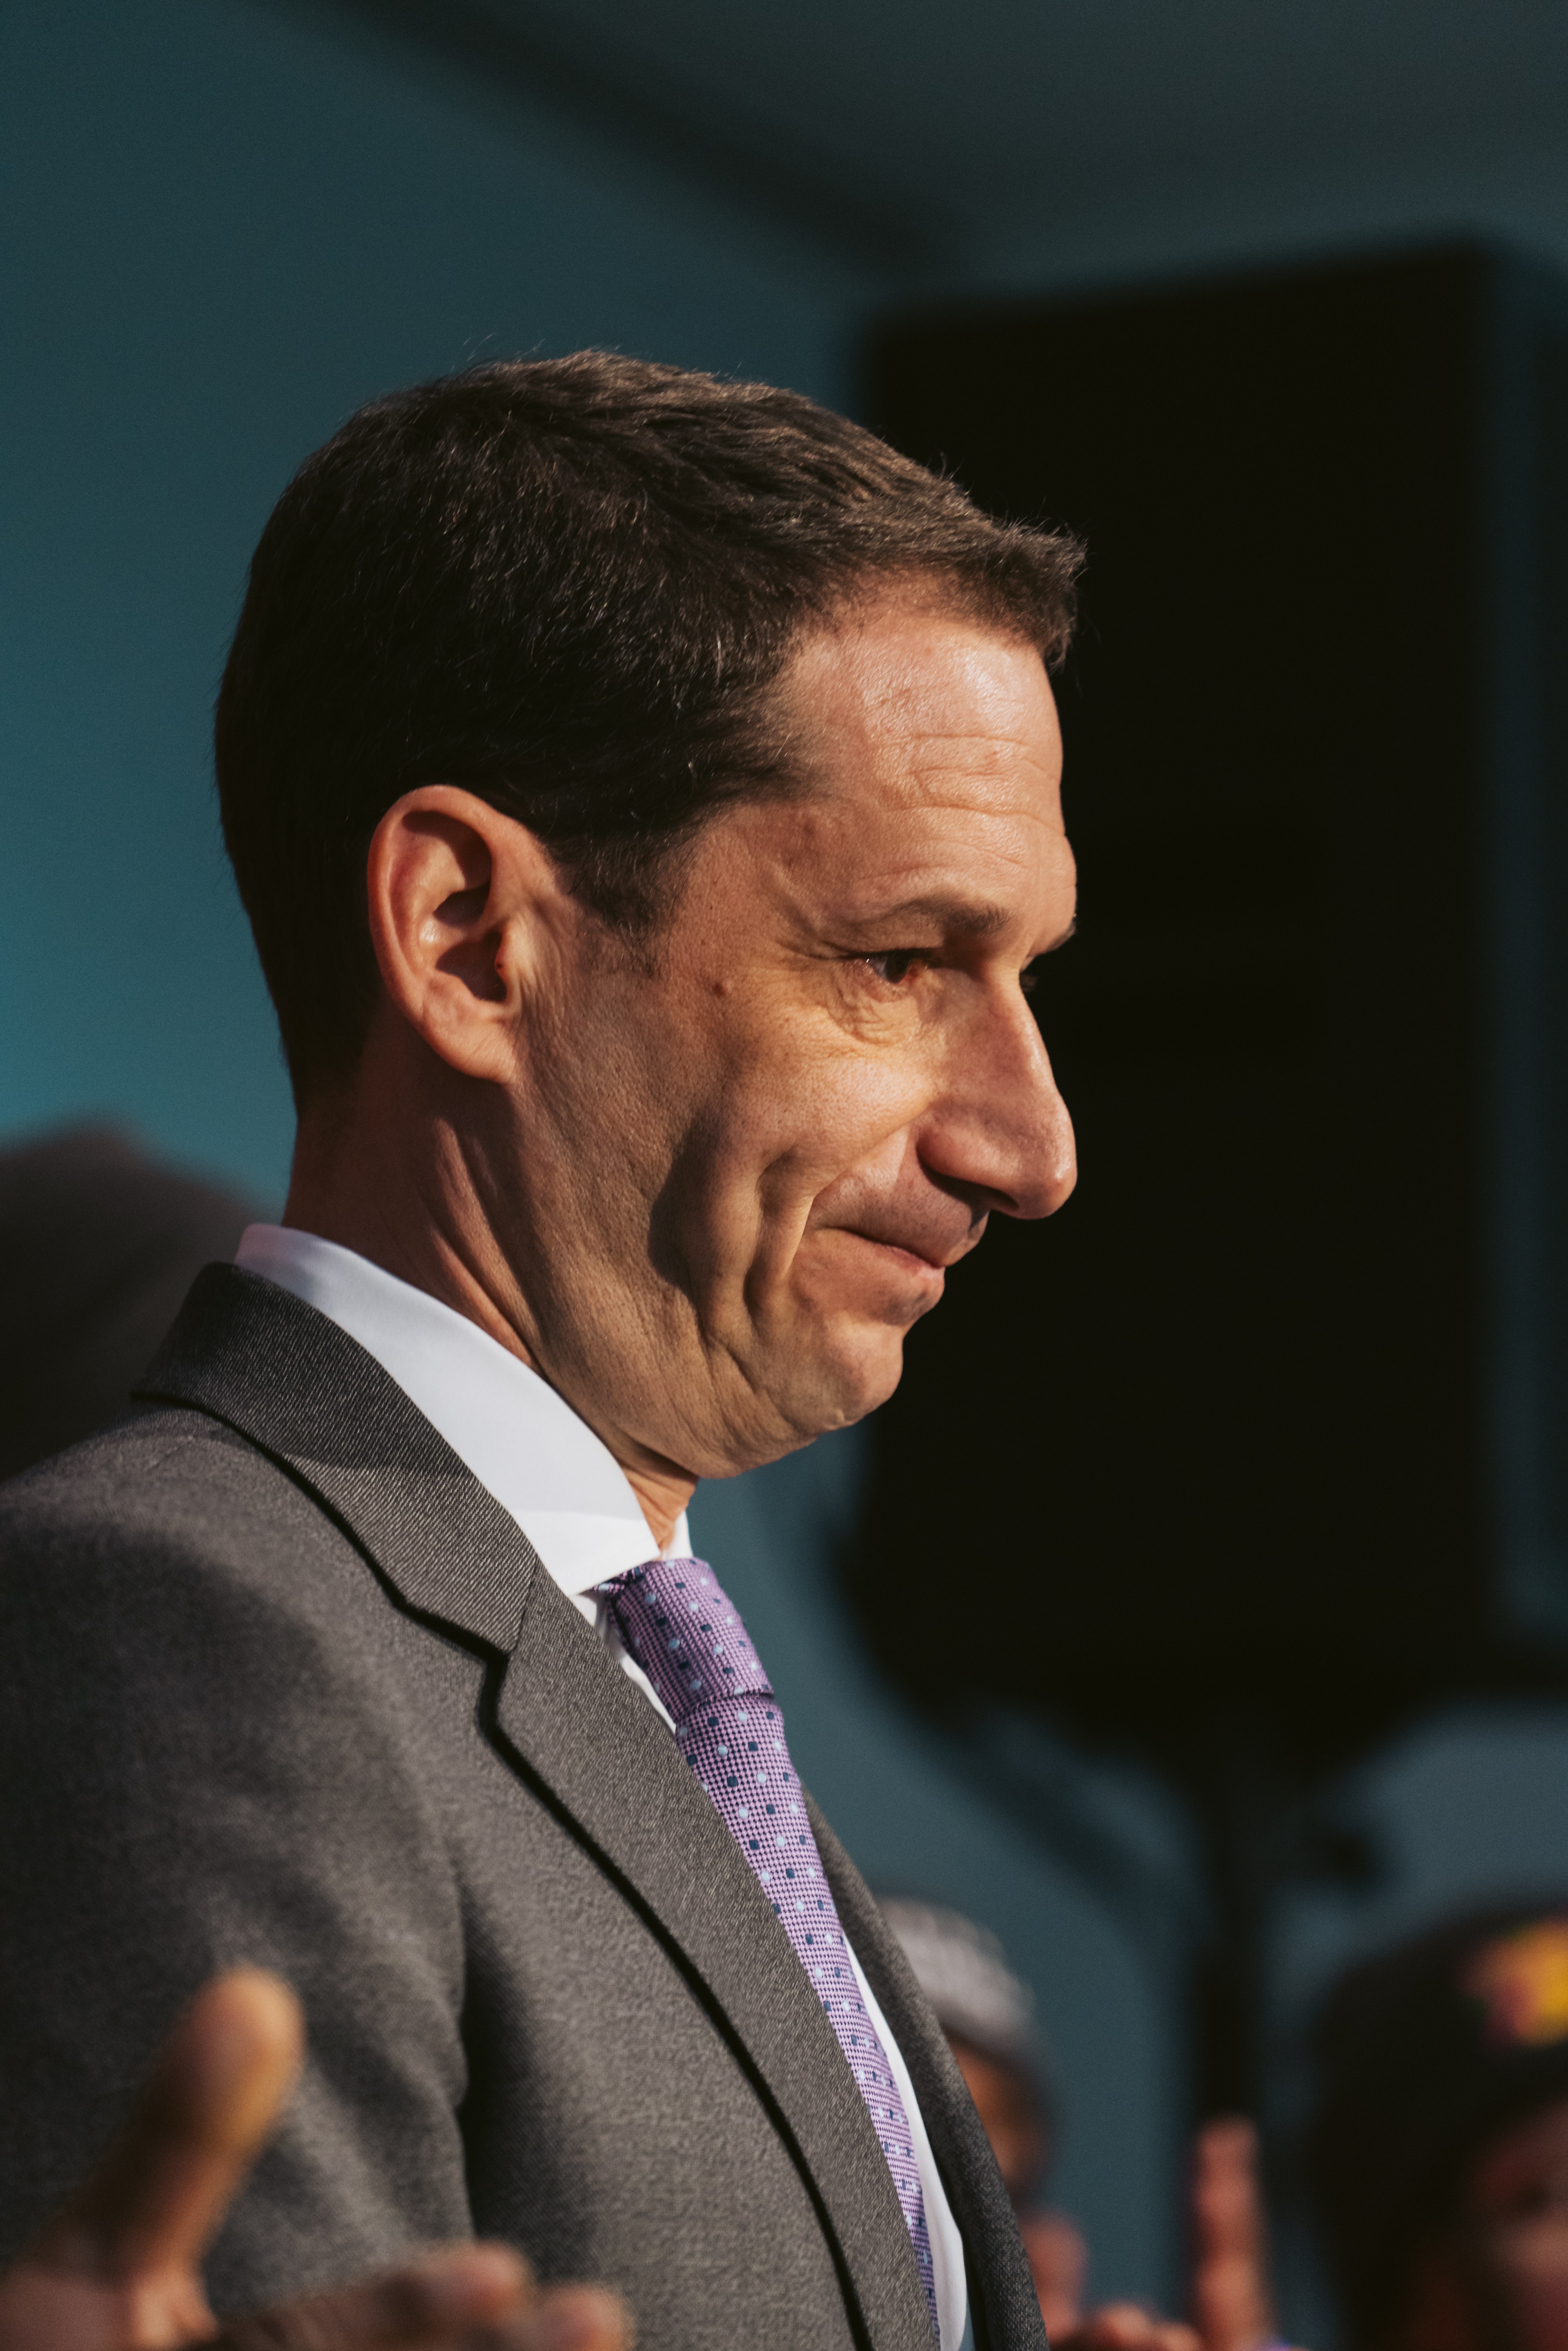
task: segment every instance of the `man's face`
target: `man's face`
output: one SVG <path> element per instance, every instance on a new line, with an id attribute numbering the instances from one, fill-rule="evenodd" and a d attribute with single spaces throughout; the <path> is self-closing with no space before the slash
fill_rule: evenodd
<path id="1" fill-rule="evenodd" d="M 803 791 L 721 813 L 698 835 L 674 912 L 645 956 L 612 947 L 588 918 L 564 940 L 546 1018 L 532 1020 L 515 1099 L 516 1268 L 529 1306 L 528 1347 L 542 1369 L 606 1439 L 701 1475 L 727 1475 L 858 1419 L 893 1391 L 906 1331 L 940 1300 L 947 1270 L 979 1242 L 990 1213 L 1042 1217 L 1062 1203 L 1075 1180 L 1072 1133 L 1026 994 L 1030 967 L 1070 933 L 1076 877 L 1060 812 L 1060 729 L 1039 655 L 974 623 L 889 598 L 802 642 L 778 690 Z"/>

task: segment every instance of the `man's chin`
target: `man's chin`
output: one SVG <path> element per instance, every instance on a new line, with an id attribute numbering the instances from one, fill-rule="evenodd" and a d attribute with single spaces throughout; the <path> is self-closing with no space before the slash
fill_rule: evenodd
<path id="1" fill-rule="evenodd" d="M 819 1358 L 819 1378 L 813 1382 L 808 1410 L 813 1422 L 812 1436 L 854 1425 L 887 1401 L 898 1384 L 903 1370 L 904 1328 L 879 1322 L 859 1323 L 849 1332 L 835 1335 L 838 1343 L 825 1349 Z"/>
<path id="2" fill-rule="evenodd" d="M 799 1449 L 823 1436 L 853 1426 L 887 1401 L 902 1377 L 904 1327 L 857 1310 L 830 1311 L 798 1296 L 784 1311 L 750 1327 L 746 1344 L 729 1350 L 719 1418 L 684 1435 L 681 1456 L 700 1478 L 727 1477 Z"/>

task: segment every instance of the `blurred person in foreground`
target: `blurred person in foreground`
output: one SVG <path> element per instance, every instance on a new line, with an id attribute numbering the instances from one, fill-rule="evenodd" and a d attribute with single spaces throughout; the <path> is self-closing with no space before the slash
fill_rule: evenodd
<path id="1" fill-rule="evenodd" d="M 1076 546 L 981 514 L 958 489 L 795 392 L 583 352 L 483 367 L 371 403 L 302 465 L 262 534 L 218 702 L 215 758 L 225 839 L 278 1019 L 299 1117 L 285 1216 L 201 1275 L 126 1420 L 0 1490 L 0 2224 L 16 2246 L 67 2189 L 178 2007 L 215 1968 L 267 1965 L 299 1990 L 312 2030 L 298 2095 L 215 2239 L 207 2272 L 220 2309 L 263 2302 L 468 2231 L 516 2242 L 543 2276 L 592 2277 L 623 2289 L 648 2351 L 1040 2350 L 1040 2307 L 1005 2189 L 952 2055 L 862 1880 L 797 1780 L 778 1698 L 713 1565 L 693 1557 L 685 1511 L 700 1478 L 733 1476 L 861 1419 L 897 1384 L 904 1340 L 993 1216 L 1047 1217 L 1074 1184 L 1072 1130 L 1029 997 L 1074 922 L 1051 666 L 1070 641 Z"/>
<path id="2" fill-rule="evenodd" d="M 0 1153 L 0 1479 L 85 1437 L 130 1405 L 131 1393 L 197 1274 L 209 1261 L 232 1258 L 256 1209 L 225 1189 L 151 1155 L 130 1135 L 109 1124 L 78 1124 L 26 1136 Z"/>
<path id="3" fill-rule="evenodd" d="M 966 1917 L 942 1906 L 890 1895 L 881 1906 L 938 2019 L 981 2117 L 1019 2222 L 1048 2335 L 1061 2351 L 1260 2351 L 1275 2335 L 1255 2133 L 1244 2120 L 1217 2119 L 1197 2136 L 1189 2191 L 1191 2324 L 1172 2320 L 1130 2301 L 1106 2304 L 1086 2314 L 1082 2304 L 1089 2252 L 1076 2226 L 1065 2214 L 1040 2207 L 1056 2152 L 1058 2106 L 1051 2064 L 1029 1989 L 1010 1969 L 998 1938 Z"/>
<path id="4" fill-rule="evenodd" d="M 1326 2001 L 1315 2031 L 1320 2096 L 1310 2145 L 1314 2202 L 1343 2322 L 1346 2351 L 1568 2351 L 1568 1902 L 1560 1898 L 1478 1910 L 1446 1922 L 1352 1969 Z"/>
<path id="5" fill-rule="evenodd" d="M 945 2033 L 983 2123 L 1019 2224 L 1048 2334 L 1054 2341 L 1078 2325 L 1088 2255 L 1081 2234 L 1066 2215 L 1040 2208 L 1057 2147 L 1058 2111 L 1050 2054 L 1035 2017 L 1033 1995 L 1009 1966 L 1001 1944 L 990 1932 L 951 1908 L 903 1896 L 883 1896 L 880 1904 Z"/>
<path id="6" fill-rule="evenodd" d="M 237 1970 L 207 1985 L 168 2037 L 116 2141 L 91 2177 L 0 2278 L 0 2351 L 185 2351 L 185 2346 L 219 2342 L 225 2351 L 628 2351 L 632 2334 L 625 2310 L 612 2296 L 591 2288 L 559 2286 L 539 2293 L 518 2255 L 500 2244 L 457 2244 L 431 2250 L 378 2275 L 237 2319 L 219 2332 L 200 2278 L 201 2255 L 232 2197 L 273 2127 L 298 2075 L 303 2031 L 297 2001 L 274 1977 Z"/>

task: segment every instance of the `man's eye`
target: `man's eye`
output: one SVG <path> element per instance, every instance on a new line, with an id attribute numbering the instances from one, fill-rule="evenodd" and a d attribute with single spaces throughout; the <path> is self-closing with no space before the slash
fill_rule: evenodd
<path id="1" fill-rule="evenodd" d="M 900 985 L 916 967 L 924 964 L 926 959 L 918 950 L 891 950 L 869 954 L 862 958 L 879 977 L 894 986 Z"/>
<path id="2" fill-rule="evenodd" d="M 1019 987 L 1026 996 L 1033 995 L 1038 987 L 1043 976 L 1043 957 L 1037 957 L 1022 969 L 1019 976 Z"/>

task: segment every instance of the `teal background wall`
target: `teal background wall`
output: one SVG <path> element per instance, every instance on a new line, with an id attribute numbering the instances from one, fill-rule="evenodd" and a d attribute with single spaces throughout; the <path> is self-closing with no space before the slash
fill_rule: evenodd
<path id="1" fill-rule="evenodd" d="M 371 394 L 492 352 L 556 351 L 595 343 L 785 381 L 842 400 L 855 283 L 757 236 L 550 122 L 490 115 L 437 73 L 415 78 L 396 57 L 231 0 L 12 0 L 0 59 L 0 142 L 5 177 L 5 546 L 0 611 L 6 853 L 0 864 L 0 997 L 15 1012 L 0 1033 L 0 1128 L 26 1127 L 88 1106 L 131 1118 L 151 1142 L 280 1198 L 291 1128 L 268 1011 L 221 855 L 209 787 L 208 716 L 252 547 L 273 501 L 302 456 Z"/>

